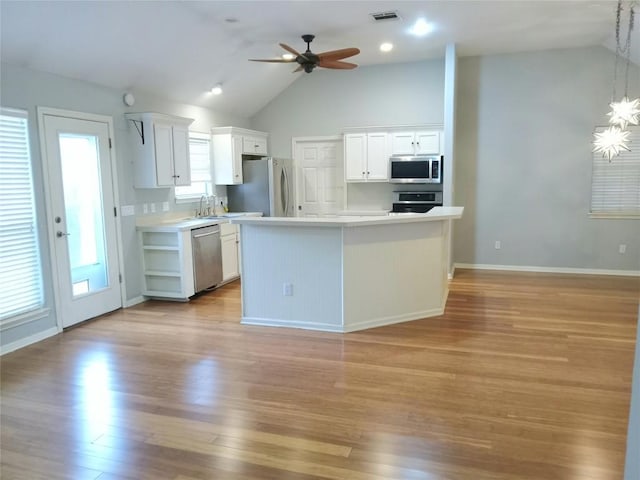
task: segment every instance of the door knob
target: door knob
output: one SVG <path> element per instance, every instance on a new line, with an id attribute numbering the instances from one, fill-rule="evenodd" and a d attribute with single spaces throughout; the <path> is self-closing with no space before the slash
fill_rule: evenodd
<path id="1" fill-rule="evenodd" d="M 65 232 L 59 231 L 57 231 L 56 234 L 57 237 L 60 238 L 64 236 L 69 236 L 70 234 Z"/>

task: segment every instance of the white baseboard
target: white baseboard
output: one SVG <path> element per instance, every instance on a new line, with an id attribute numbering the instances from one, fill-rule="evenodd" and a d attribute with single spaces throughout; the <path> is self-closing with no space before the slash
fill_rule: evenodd
<path id="1" fill-rule="evenodd" d="M 28 337 L 23 338 L 11 343 L 4 345 L 0 346 L 0 356 L 14 351 L 27 346 L 43 340 L 50 337 L 60 333 L 58 327 L 52 327 L 48 329 L 37 333 Z"/>
<path id="2" fill-rule="evenodd" d="M 295 328 L 340 333 L 344 331 L 342 325 L 337 325 L 311 322 L 283 320 L 267 318 L 249 317 L 242 317 L 241 324 L 261 326 Z"/>
<path id="3" fill-rule="evenodd" d="M 128 300 L 126 300 L 123 306 L 124 308 L 128 308 L 139 304 L 144 302 L 148 299 L 147 298 L 143 296 L 139 296 Z"/>
<path id="4" fill-rule="evenodd" d="M 455 274 L 456 265 L 454 264 L 451 268 L 447 275 L 448 280 L 452 280 Z"/>
<path id="5" fill-rule="evenodd" d="M 266 318 L 246 317 L 242 317 L 241 324 L 277 327 L 298 328 L 303 329 L 339 333 L 346 333 L 395 324 L 441 315 L 444 313 L 444 308 L 436 308 L 434 309 L 387 317 L 383 317 L 350 324 L 346 326 L 315 322 L 295 321 Z"/>
<path id="6" fill-rule="evenodd" d="M 529 266 L 504 265 L 482 264 L 476 264 L 456 263 L 454 267 L 465 269 L 489 270 L 508 271 L 532 272 L 547 273 L 576 274 L 591 275 L 631 276 L 636 277 L 640 277 L 640 271 L 636 270 L 621 270 L 601 269 L 579 268 L 557 267 Z"/>
<path id="7" fill-rule="evenodd" d="M 408 314 L 386 317 L 379 318 L 356 323 L 351 324 L 344 328 L 344 333 L 358 331 L 373 328 L 385 326 L 417 320 L 444 314 L 444 308 L 434 308 L 434 309 L 416 312 Z"/>

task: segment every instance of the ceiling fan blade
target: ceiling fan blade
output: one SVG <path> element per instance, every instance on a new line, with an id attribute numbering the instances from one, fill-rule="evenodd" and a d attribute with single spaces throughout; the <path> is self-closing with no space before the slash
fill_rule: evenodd
<path id="1" fill-rule="evenodd" d="M 301 54 L 291 47 L 283 43 L 279 43 L 279 44 L 282 48 L 286 50 L 290 53 L 296 56 L 296 57 L 300 55 Z"/>
<path id="2" fill-rule="evenodd" d="M 339 50 L 329 51 L 318 54 L 319 60 L 338 60 L 350 57 L 359 54 L 360 50 L 357 48 L 345 48 Z"/>
<path id="3" fill-rule="evenodd" d="M 303 66 L 302 65 L 298 66 L 293 72 L 292 70 L 292 73 L 296 73 L 301 71 L 303 70 Z"/>
<path id="4" fill-rule="evenodd" d="M 278 63 L 293 63 L 297 60 L 293 59 L 249 59 L 249 61 L 261 62 Z"/>
<path id="5" fill-rule="evenodd" d="M 318 66 L 326 68 L 335 69 L 352 69 L 357 67 L 359 65 L 352 63 L 334 60 L 319 60 Z"/>

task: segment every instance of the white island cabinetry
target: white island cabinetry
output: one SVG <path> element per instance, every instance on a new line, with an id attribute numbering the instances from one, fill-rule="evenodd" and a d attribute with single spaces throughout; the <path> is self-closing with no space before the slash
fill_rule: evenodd
<path id="1" fill-rule="evenodd" d="M 134 184 L 135 188 L 163 188 L 190 185 L 189 134 L 188 128 L 193 119 L 153 113 L 125 114 L 128 122 L 129 141 L 133 148 Z"/>
<path id="2" fill-rule="evenodd" d="M 240 224 L 242 237 L 241 256 L 243 323 L 270 326 L 291 327 L 338 332 L 347 332 L 439 315 L 444 312 L 448 290 L 448 274 L 451 222 L 462 217 L 463 207 L 436 207 L 427 213 L 394 216 L 340 217 L 289 217 L 239 218 L 231 221 Z"/>

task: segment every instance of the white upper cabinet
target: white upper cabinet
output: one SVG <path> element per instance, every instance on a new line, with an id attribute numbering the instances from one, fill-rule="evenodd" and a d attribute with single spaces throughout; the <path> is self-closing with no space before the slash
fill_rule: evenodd
<path id="1" fill-rule="evenodd" d="M 242 158 L 243 140 L 241 136 L 229 134 L 213 134 L 212 139 L 213 171 L 215 183 L 221 185 L 226 185 L 239 184 L 243 183 L 242 170 Z"/>
<path id="2" fill-rule="evenodd" d="M 400 131 L 391 133 L 391 153 L 395 155 L 437 154 L 441 154 L 440 141 L 441 131 L 436 131 L 419 130 L 421 131 Z"/>
<path id="3" fill-rule="evenodd" d="M 388 165 L 389 161 L 388 140 L 388 134 L 385 132 L 373 132 L 369 133 L 350 133 L 344 135 L 345 178 L 347 182 L 388 181 Z"/>
<path id="4" fill-rule="evenodd" d="M 243 136 L 243 145 L 242 152 L 243 154 L 260 155 L 267 155 L 267 138 L 266 134 L 263 136 Z"/>
<path id="5" fill-rule="evenodd" d="M 193 119 L 153 113 L 125 114 L 129 125 L 129 139 L 134 152 L 133 162 L 134 168 L 134 188 L 163 188 L 177 186 L 190 185 L 191 181 L 190 175 L 189 142 L 188 126 L 192 123 Z"/>
<path id="6" fill-rule="evenodd" d="M 367 133 L 367 181 L 387 181 L 389 174 L 388 172 L 390 155 L 388 147 L 388 134 L 385 132 Z"/>
<path id="7" fill-rule="evenodd" d="M 257 155 L 268 155 L 267 141 L 268 135 L 267 133 L 232 127 L 217 127 L 212 129 L 212 139 L 213 171 L 215 183 L 219 185 L 230 185 L 243 183 L 242 170 L 242 154 Z"/>

